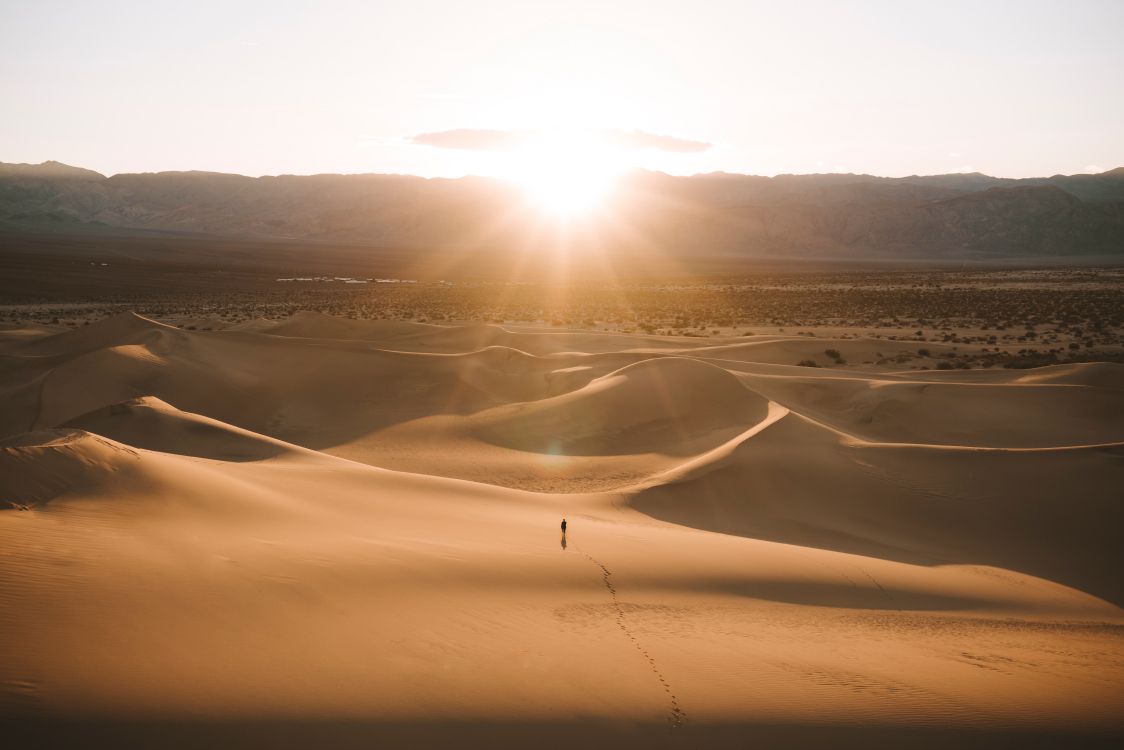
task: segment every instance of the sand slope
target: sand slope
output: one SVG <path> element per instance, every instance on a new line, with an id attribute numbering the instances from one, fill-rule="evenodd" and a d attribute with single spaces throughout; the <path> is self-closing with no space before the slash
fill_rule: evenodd
<path id="1" fill-rule="evenodd" d="M 808 370 L 780 363 L 825 348 L 823 338 L 699 346 L 692 340 L 337 320 L 316 314 L 218 331 L 184 331 L 129 314 L 58 335 L 13 338 L 0 358 L 0 715 L 10 720 L 265 722 L 255 730 L 299 744 L 285 722 L 360 723 L 371 737 L 410 747 L 423 727 L 444 727 L 429 741 L 454 742 L 463 726 L 484 745 L 550 744 L 534 727 L 560 726 L 567 741 L 652 746 L 690 737 L 732 747 L 779 730 L 834 729 L 827 737 L 915 739 L 940 726 L 987 745 L 1002 733 L 1050 731 L 1103 740 L 1124 730 L 1124 557 L 1124 368 L 1105 365 L 958 373 Z M 564 546 L 557 527 L 563 514 L 572 523 Z M 890 734 L 847 734 L 858 725 Z"/>

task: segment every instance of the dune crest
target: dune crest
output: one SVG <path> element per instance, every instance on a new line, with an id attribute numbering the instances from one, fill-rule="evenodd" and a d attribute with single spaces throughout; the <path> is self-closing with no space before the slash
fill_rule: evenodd
<path id="1" fill-rule="evenodd" d="M 625 367 L 598 378 L 576 391 L 526 404 L 507 406 L 479 415 L 479 432 L 488 439 L 523 450 L 571 455 L 605 455 L 665 451 L 679 454 L 683 445 L 718 431 L 741 430 L 764 417 L 766 402 L 721 368 L 696 360 L 681 358 L 653 358 Z"/>
<path id="2" fill-rule="evenodd" d="M 138 453 L 127 446 L 81 429 L 60 429 L 38 431 L 9 437 L 0 442 L 0 495 L 12 508 L 25 509 L 45 504 L 64 493 L 94 493 L 111 473 L 127 468 L 139 458 Z"/>
<path id="3" fill-rule="evenodd" d="M 158 398 L 145 396 L 100 408 L 67 422 L 66 426 L 78 428 L 136 447 L 167 453 L 189 455 L 225 461 L 255 461 L 281 456 L 318 455 L 314 452 L 206 417 L 181 411 Z"/>
<path id="4" fill-rule="evenodd" d="M 771 336 L 727 343 L 661 336 L 350 320 L 313 313 L 195 332 L 126 313 L 77 330 L 8 339 L 0 370 L 0 715 L 32 710 L 51 717 L 360 718 L 386 727 L 405 722 L 598 722 L 650 728 L 732 727 L 740 722 L 950 726 L 985 733 L 995 726 L 1117 732 L 1124 707 L 1124 593 L 1118 573 L 1124 517 L 1124 367 L 1092 364 L 1019 371 L 935 371 L 794 366 L 834 349 L 861 362 L 871 341 Z"/>

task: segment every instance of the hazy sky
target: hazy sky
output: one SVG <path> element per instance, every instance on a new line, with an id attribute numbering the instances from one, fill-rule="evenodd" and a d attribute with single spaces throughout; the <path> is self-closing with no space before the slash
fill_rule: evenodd
<path id="1" fill-rule="evenodd" d="M 414 0 L 407 2 L 216 2 L 0 0 L 0 161 L 33 162 L 54 159 L 107 172 L 201 169 L 259 174 L 331 172 L 404 172 L 429 176 L 495 172 L 504 141 L 558 127 L 607 135 L 619 159 L 674 173 L 724 171 L 756 173 L 851 171 L 893 176 L 977 170 L 1006 177 L 1074 173 L 1124 165 L 1124 0 L 811 2 L 689 0 L 685 2 Z"/>

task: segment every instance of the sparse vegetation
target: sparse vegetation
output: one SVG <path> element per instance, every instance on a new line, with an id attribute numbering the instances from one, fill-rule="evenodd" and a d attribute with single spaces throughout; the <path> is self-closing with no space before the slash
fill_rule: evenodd
<path id="1" fill-rule="evenodd" d="M 114 265 L 118 275 L 58 275 L 48 259 L 0 255 L 0 324 L 38 323 L 73 328 L 128 309 L 193 330 L 217 329 L 256 318 L 280 319 L 308 310 L 355 319 L 391 319 L 456 324 L 513 324 L 655 334 L 693 338 L 775 334 L 791 336 L 945 343 L 958 349 L 942 352 L 924 344 L 910 351 L 895 348 L 860 357 L 861 364 L 919 369 L 919 358 L 955 359 L 939 367 L 1016 368 L 1075 361 L 1124 361 L 1124 268 L 939 271 L 832 271 L 562 285 L 533 282 L 507 283 L 482 279 L 441 280 L 408 284 L 280 284 L 277 270 L 187 274 L 149 261 L 131 277 L 125 264 Z M 821 350 L 834 366 L 847 365 L 841 346 L 828 346 Z M 352 267 L 338 272 L 358 276 Z M 291 268 L 286 275 L 307 275 Z"/>

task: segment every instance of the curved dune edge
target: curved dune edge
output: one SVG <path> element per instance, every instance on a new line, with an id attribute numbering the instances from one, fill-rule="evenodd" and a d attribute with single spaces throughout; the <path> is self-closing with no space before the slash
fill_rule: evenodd
<path id="1" fill-rule="evenodd" d="M 316 452 L 203 416 L 182 411 L 156 397 L 144 396 L 97 409 L 67 422 L 65 426 L 79 428 L 136 447 L 155 451 L 228 461 L 258 461 L 278 457 L 323 456 Z"/>
<path id="2" fill-rule="evenodd" d="M 528 403 L 499 407 L 475 416 L 475 432 L 485 439 L 510 447 L 539 453 L 558 452 L 567 455 L 610 455 L 673 451 L 692 437 L 755 422 L 764 417 L 766 402 L 721 368 L 696 360 L 681 358 L 657 358 L 631 364 L 595 379 L 576 391 Z"/>
<path id="3" fill-rule="evenodd" d="M 0 633 L 0 713 L 53 716 L 356 717 L 371 721 L 604 721 L 694 727 L 750 722 L 1023 728 L 1119 731 L 1124 707 L 1124 594 L 1118 581 L 1124 436 L 1113 437 L 1124 367 L 1069 366 L 1017 372 L 894 373 L 800 369 L 780 360 L 831 342 L 773 338 L 729 347 L 656 337 L 402 325 L 380 326 L 313 316 L 218 331 L 184 331 L 129 315 L 7 348 L 0 374 Z M 991 408 L 1013 416 L 986 430 Z M 563 514 L 571 524 L 564 548 L 557 527 Z"/>
<path id="4" fill-rule="evenodd" d="M 774 404 L 770 422 L 630 493 L 628 505 L 662 520 L 716 532 L 930 565 L 979 563 L 1036 574 L 1072 585 L 1120 605 L 1124 600 L 1124 583 L 1102 563 L 1116 554 L 1116 524 L 1124 520 L 1117 487 L 1124 478 L 1124 444 L 1046 449 L 1012 450 L 862 442 Z M 1073 476 L 1086 477 L 1078 497 L 1070 491 Z M 1082 538 L 1080 549 L 1057 544 L 1059 538 Z M 797 465 L 783 458 L 799 451 L 803 459 Z"/>

